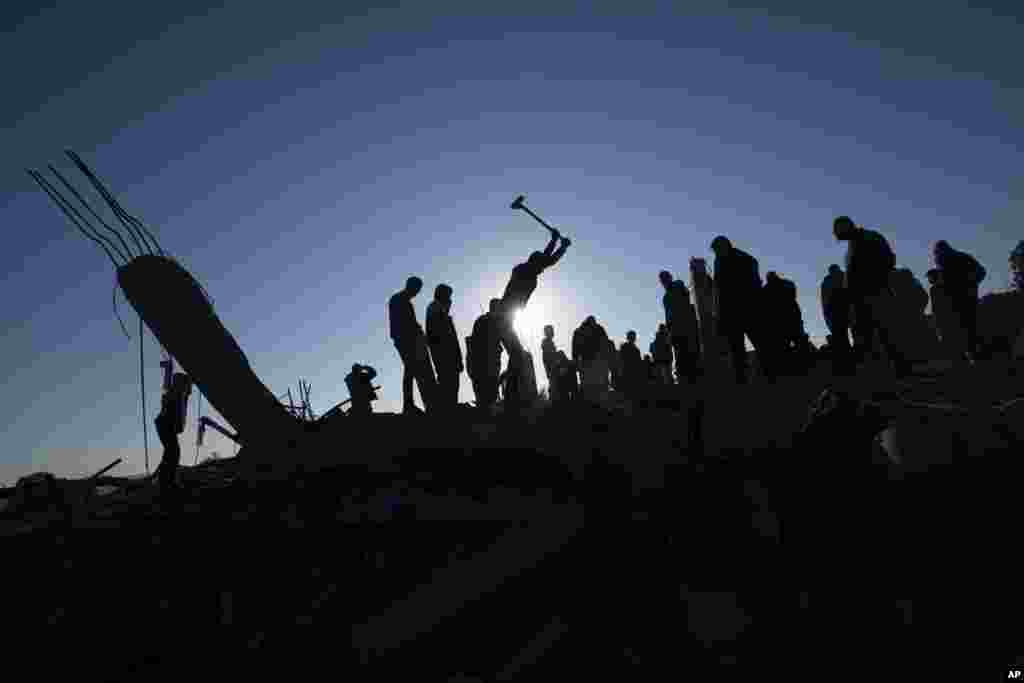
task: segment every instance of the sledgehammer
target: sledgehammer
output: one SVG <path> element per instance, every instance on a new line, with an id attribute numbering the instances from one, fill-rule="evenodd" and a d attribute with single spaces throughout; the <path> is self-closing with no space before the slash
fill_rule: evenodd
<path id="1" fill-rule="evenodd" d="M 525 197 L 524 195 L 520 195 L 511 203 L 510 208 L 515 209 L 520 209 L 526 212 L 548 230 L 551 232 L 553 237 L 561 236 L 561 233 L 556 229 L 551 226 L 524 204 Z"/>

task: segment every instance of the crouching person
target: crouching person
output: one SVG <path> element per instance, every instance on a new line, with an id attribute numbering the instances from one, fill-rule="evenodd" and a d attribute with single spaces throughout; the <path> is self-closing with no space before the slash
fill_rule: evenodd
<path id="1" fill-rule="evenodd" d="M 372 381 L 378 375 L 374 367 L 354 364 L 351 371 L 344 379 L 350 393 L 351 408 L 350 415 L 359 416 L 372 414 L 372 402 L 378 398 L 372 385 Z"/>

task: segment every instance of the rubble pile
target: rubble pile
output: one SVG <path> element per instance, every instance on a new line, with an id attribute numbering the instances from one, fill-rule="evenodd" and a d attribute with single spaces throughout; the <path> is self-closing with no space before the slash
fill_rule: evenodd
<path id="1" fill-rule="evenodd" d="M 181 469 L 182 497 L 165 501 L 152 481 L 108 476 L 79 484 L 37 474 L 4 493 L 0 522 L 12 584 L 22 589 L 7 613 L 17 623 L 55 626 L 52 646 L 83 653 L 99 648 L 116 632 L 120 655 L 101 667 L 108 680 L 144 680 L 177 676 L 330 670 L 340 675 L 401 676 L 427 680 L 515 680 L 597 670 L 605 674 L 674 671 L 681 676 L 709 665 L 811 678 L 819 666 L 864 638 L 901 643 L 898 651 L 865 652 L 851 667 L 875 668 L 884 659 L 907 663 L 952 637 L 997 648 L 1010 636 L 991 621 L 995 604 L 1020 596 L 1008 568 L 988 560 L 1016 525 L 1014 484 L 1019 468 L 1006 440 L 955 454 L 948 467 L 904 468 L 886 456 L 875 436 L 882 429 L 910 418 L 893 415 L 892 401 L 965 401 L 962 380 L 952 375 L 884 391 L 857 385 L 829 389 L 801 409 L 803 423 L 787 444 L 721 449 L 693 432 L 693 417 L 714 405 L 667 393 L 628 413 L 608 406 L 556 405 L 531 418 L 481 418 L 473 411 L 444 420 L 417 416 L 375 415 L 363 420 L 337 421 L 333 454 L 289 454 L 297 463 L 278 478 L 252 477 L 245 454 Z M 989 406 L 1007 402 L 1013 383 L 1008 368 L 991 369 Z M 955 570 L 944 558 L 950 547 L 977 553 L 975 566 Z M 976 582 L 976 601 L 950 597 L 949 582 Z M 972 616 L 972 634 L 958 632 L 953 607 Z M 964 442 L 987 432 L 978 420 L 964 424 Z"/>

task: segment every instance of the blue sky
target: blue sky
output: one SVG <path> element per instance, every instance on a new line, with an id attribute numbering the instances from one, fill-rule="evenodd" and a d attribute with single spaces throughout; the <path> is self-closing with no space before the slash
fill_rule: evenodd
<path id="1" fill-rule="evenodd" d="M 719 233 L 797 283 L 809 333 L 825 334 L 816 292 L 829 263 L 841 261 L 843 250 L 831 237 L 831 218 L 841 212 L 888 235 L 901 264 L 923 277 L 933 240 L 944 239 L 975 254 L 990 270 L 982 292 L 1007 285 L 1006 254 L 1021 237 L 1024 23 L 1014 3 L 967 9 L 960 3 L 772 3 L 774 15 L 742 3 L 531 4 L 411 3 L 380 9 L 230 2 L 212 10 L 189 2 L 154 5 L 14 2 L 0 14 L 0 56 L 10 72 L 1 115 L 0 216 L 7 242 L 0 255 L 4 277 L 0 483 L 39 469 L 80 476 L 124 456 L 121 474 L 144 471 L 137 318 L 121 296 L 118 303 L 133 338 L 124 338 L 112 311 L 113 268 L 97 248 L 78 235 L 25 174 L 24 167 L 66 166 L 61 149 L 76 149 L 211 293 L 218 313 L 267 385 L 280 395 L 302 377 L 312 383 L 314 408 L 322 411 L 348 396 L 342 379 L 354 361 L 377 366 L 384 389 L 377 410 L 400 408 L 400 366 L 386 327 L 386 300 L 414 273 L 427 284 L 415 302 L 420 321 L 436 283 L 455 288 L 453 314 L 460 336 L 503 288 L 512 267 L 546 242 L 546 232 L 507 205 L 517 194 L 575 241 L 564 261 L 542 276 L 530 316 L 554 324 L 560 346 L 587 314 L 595 314 L 617 341 L 636 328 L 645 347 L 662 315 L 657 272 L 665 267 L 683 276 L 691 256 L 711 257 L 709 241 Z M 160 459 L 152 418 L 159 400 L 158 348 L 145 336 L 150 465 Z M 195 402 L 191 403 L 183 460 L 194 458 Z M 203 454 L 235 450 L 213 434 Z M 464 375 L 461 399 L 473 398 Z"/>

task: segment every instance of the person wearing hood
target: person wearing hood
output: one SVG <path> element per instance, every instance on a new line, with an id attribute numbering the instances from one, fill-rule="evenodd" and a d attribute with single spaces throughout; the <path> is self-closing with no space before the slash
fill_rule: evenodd
<path id="1" fill-rule="evenodd" d="M 453 290 L 448 284 L 439 284 L 435 289 L 434 300 L 428 305 L 426 317 L 426 333 L 438 380 L 438 399 L 441 406 L 453 410 L 458 404 L 459 378 L 464 369 L 463 357 L 458 335 L 450 312 L 452 303 Z"/>

